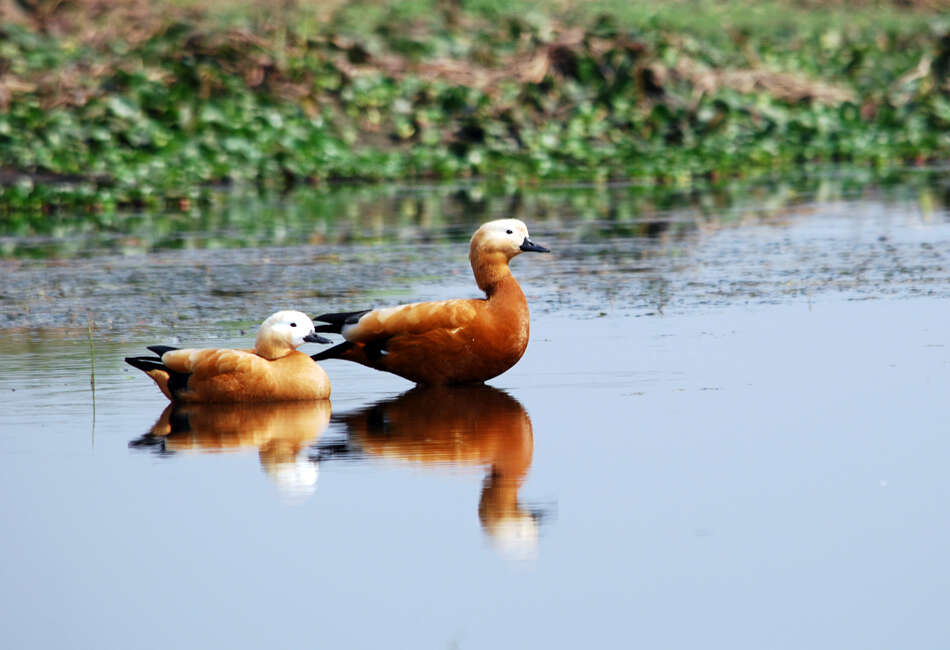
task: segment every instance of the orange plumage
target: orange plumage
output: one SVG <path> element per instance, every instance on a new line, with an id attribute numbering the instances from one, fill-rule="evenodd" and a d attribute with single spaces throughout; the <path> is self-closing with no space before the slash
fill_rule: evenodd
<path id="1" fill-rule="evenodd" d="M 327 399 L 330 394 L 330 382 L 324 370 L 307 355 L 294 349 L 305 342 L 330 342 L 315 334 L 313 324 L 307 316 L 299 312 L 283 311 L 270 316 L 259 329 L 254 350 L 214 349 L 176 349 L 159 346 L 150 347 L 160 356 L 125 358 L 128 363 L 144 371 L 170 400 L 189 402 L 220 403 Z"/>
<path id="2" fill-rule="evenodd" d="M 325 314 L 314 319 L 330 324 L 318 327 L 316 331 L 341 333 L 347 342 L 312 357 L 316 360 L 338 358 L 356 362 L 378 370 L 388 371 L 420 384 L 437 385 L 481 382 L 501 374 L 513 366 L 523 355 L 529 341 L 529 310 L 524 293 L 509 269 L 509 260 L 524 251 L 549 252 L 546 248 L 531 243 L 525 224 L 515 219 L 504 219 L 483 224 L 471 238 L 470 260 L 477 284 L 487 294 L 485 299 L 462 299 L 417 303 L 348 314 Z"/>

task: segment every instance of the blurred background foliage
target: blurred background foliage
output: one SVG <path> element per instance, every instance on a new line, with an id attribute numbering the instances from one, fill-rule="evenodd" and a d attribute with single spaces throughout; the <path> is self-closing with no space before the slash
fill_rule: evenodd
<path id="1" fill-rule="evenodd" d="M 296 0 L 162 0 L 0 0 L 0 218 L 6 234 L 55 228 L 59 213 L 105 220 L 123 210 L 189 213 L 220 203 L 222 194 L 268 196 L 337 182 L 477 178 L 507 193 L 544 180 L 646 182 L 675 190 L 754 175 L 808 172 L 844 162 L 877 173 L 904 166 L 932 166 L 948 159 L 950 145 L 950 3 L 941 1 L 865 2 L 676 0 L 672 2 L 481 0 L 328 0 L 310 3 Z"/>

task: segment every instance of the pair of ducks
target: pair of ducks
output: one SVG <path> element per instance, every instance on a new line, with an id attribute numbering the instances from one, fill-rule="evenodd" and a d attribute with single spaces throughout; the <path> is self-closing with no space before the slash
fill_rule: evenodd
<path id="1" fill-rule="evenodd" d="M 253 350 L 205 349 L 178 349 L 166 346 L 149 346 L 156 356 L 125 358 L 129 364 L 144 371 L 170 400 L 190 402 L 250 402 L 325 399 L 331 395 L 328 375 L 315 361 L 337 358 L 355 362 L 375 369 L 394 373 L 419 384 L 432 385 L 479 383 L 496 376 L 512 367 L 522 357 L 529 340 L 529 313 L 526 298 L 510 270 L 509 261 L 521 252 L 550 252 L 530 240 L 524 223 L 513 218 L 484 223 L 473 235 L 470 247 L 470 260 L 478 287 L 487 294 L 485 299 L 459 299 L 408 304 L 394 307 L 356 312 L 324 314 L 314 319 L 324 324 L 317 326 L 300 311 L 280 311 L 267 318 L 260 328 Z M 346 341 L 311 357 L 295 349 L 306 342 L 332 343 L 318 333 L 340 333 Z"/>

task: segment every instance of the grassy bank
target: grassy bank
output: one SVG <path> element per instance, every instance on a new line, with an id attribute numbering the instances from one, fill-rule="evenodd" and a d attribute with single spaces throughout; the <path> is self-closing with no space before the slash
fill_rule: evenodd
<path id="1" fill-rule="evenodd" d="M 203 10 L 188 1 L 104 3 L 98 0 L 4 2 L 0 53 L 0 214 L 58 209 L 108 212 L 121 205 L 184 206 L 203 200 L 209 187 L 230 184 L 274 190 L 338 179 L 357 180 L 486 177 L 510 184 L 546 179 L 633 179 L 675 184 L 842 162 L 881 168 L 950 159 L 950 23 L 941 18 L 939 2 L 899 10 L 885 4 L 810 6 L 806 3 L 673 2 L 656 11 L 646 3 L 417 0 L 337 3 L 221 2 Z"/>

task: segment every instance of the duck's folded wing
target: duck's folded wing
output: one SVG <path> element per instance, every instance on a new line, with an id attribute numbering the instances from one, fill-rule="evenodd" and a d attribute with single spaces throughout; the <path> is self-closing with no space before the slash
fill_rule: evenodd
<path id="1" fill-rule="evenodd" d="M 205 376 L 234 373 L 253 372 L 260 365 L 259 371 L 266 372 L 267 362 L 257 355 L 249 351 L 226 349 L 180 349 L 167 352 L 162 356 L 162 362 L 170 369 L 179 372 Z"/>
<path id="2" fill-rule="evenodd" d="M 474 299 L 454 299 L 443 301 L 414 303 L 369 311 L 352 324 L 343 327 L 342 334 L 346 340 L 354 343 L 384 340 L 400 334 L 419 334 L 441 329 L 450 330 L 463 327 L 476 318 L 485 301 Z"/>

